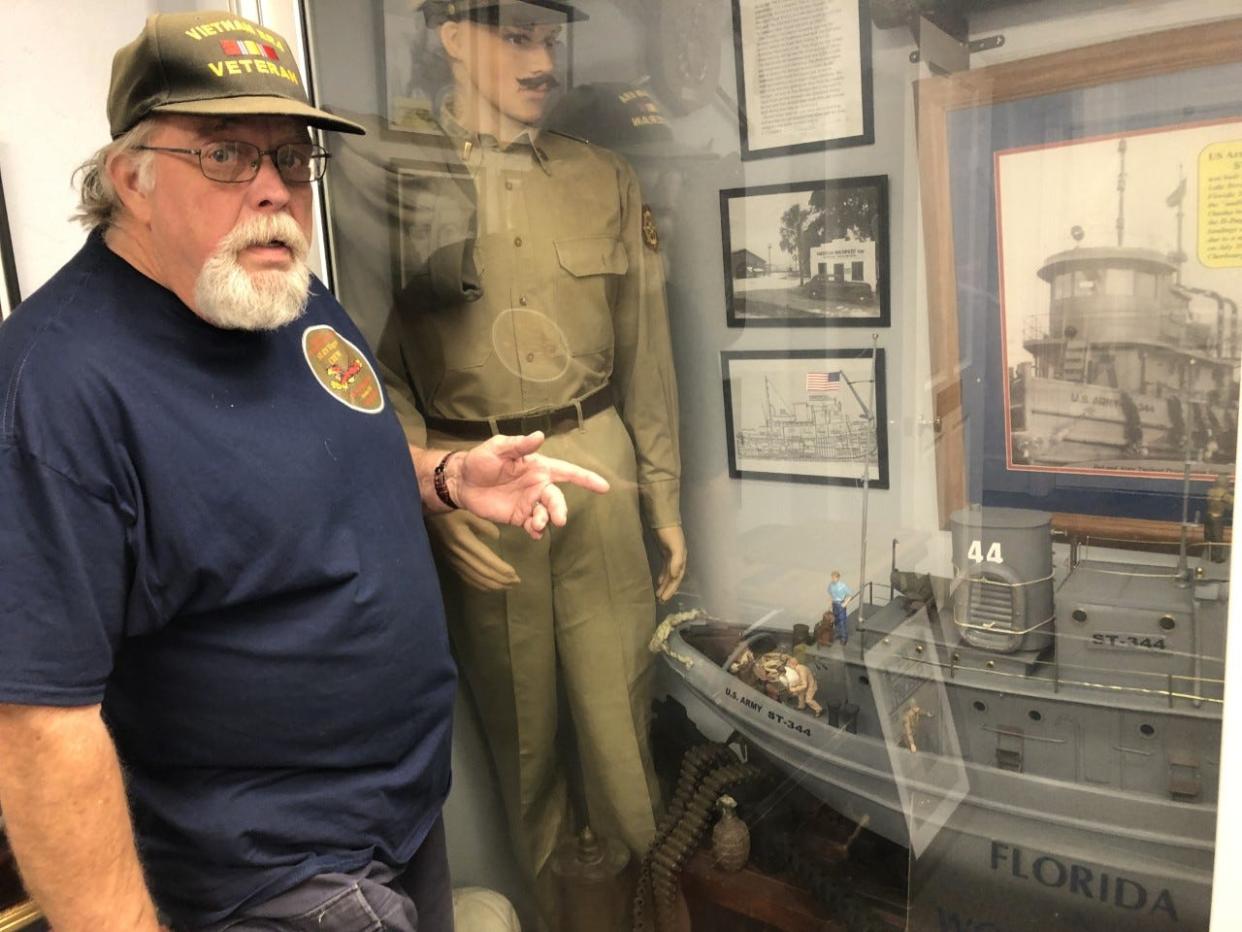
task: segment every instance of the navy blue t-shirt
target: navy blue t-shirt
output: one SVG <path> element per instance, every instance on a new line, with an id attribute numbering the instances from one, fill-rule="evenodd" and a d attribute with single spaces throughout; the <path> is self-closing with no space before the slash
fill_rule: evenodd
<path id="1" fill-rule="evenodd" d="M 347 315 L 317 280 L 304 318 L 275 332 L 222 331 L 203 322 L 172 294 L 119 259 L 94 233 L 81 251 L 0 328 L 0 702 L 72 707 L 100 702 L 123 762 L 140 851 L 157 903 L 181 925 L 217 921 L 242 905 L 262 901 L 318 873 L 408 860 L 432 825 L 448 792 L 451 715 L 455 676 L 415 478 L 401 429 L 385 401 L 372 358 Z"/>

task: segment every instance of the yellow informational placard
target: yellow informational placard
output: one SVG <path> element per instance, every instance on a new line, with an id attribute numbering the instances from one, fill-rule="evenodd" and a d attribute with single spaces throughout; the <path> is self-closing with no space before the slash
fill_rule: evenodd
<path id="1" fill-rule="evenodd" d="M 1210 268 L 1242 268 L 1242 140 L 1211 144 L 1204 148 L 1200 155 L 1199 166 L 1198 255 L 1203 265 Z"/>

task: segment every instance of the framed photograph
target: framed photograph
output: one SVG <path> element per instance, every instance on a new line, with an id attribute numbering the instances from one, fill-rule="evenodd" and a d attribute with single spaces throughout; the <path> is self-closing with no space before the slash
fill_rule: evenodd
<path id="1" fill-rule="evenodd" d="M 0 182 L 0 321 L 8 316 L 21 301 L 13 245 L 4 196 L 2 179 Z"/>
<path id="2" fill-rule="evenodd" d="M 446 69 L 433 67 L 435 37 L 427 27 L 421 10 L 414 10 L 408 0 L 383 0 L 383 33 L 385 96 L 385 114 L 389 128 L 399 130 L 408 129 L 412 111 L 432 109 L 441 95 L 447 92 L 450 76 Z"/>
<path id="3" fill-rule="evenodd" d="M 1238 421 L 1240 334 L 1235 311 L 1242 299 L 1242 219 L 1235 196 L 1242 182 L 1242 19 L 1147 35 L 918 82 L 920 146 L 941 519 L 969 502 L 1053 511 L 1057 527 L 1103 537 L 1177 539 L 1186 473 L 1190 473 L 1189 517 L 1203 513 L 1205 492 L 1217 476 L 1232 473 Z"/>
<path id="4" fill-rule="evenodd" d="M 884 350 L 856 349 L 850 350 L 726 351 L 721 354 L 730 476 L 862 487 L 866 474 L 871 488 L 889 488 Z"/>
<path id="5" fill-rule="evenodd" d="M 741 151 L 742 160 L 874 143 L 870 25 L 864 0 L 732 0 Z"/>
<path id="6" fill-rule="evenodd" d="M 473 240 L 475 211 L 472 183 L 466 166 L 456 160 L 451 145 L 447 149 L 445 137 L 419 133 L 410 137 L 409 152 L 422 157 L 393 159 L 388 163 L 389 205 L 397 222 L 389 224 L 393 260 L 392 277 L 393 293 L 400 295 L 420 281 L 427 288 L 431 257 L 439 250 Z"/>
<path id="7" fill-rule="evenodd" d="M 728 326 L 852 326 L 879 327 L 890 326 L 888 180 L 884 175 L 721 190 L 720 201 L 727 317 Z"/>

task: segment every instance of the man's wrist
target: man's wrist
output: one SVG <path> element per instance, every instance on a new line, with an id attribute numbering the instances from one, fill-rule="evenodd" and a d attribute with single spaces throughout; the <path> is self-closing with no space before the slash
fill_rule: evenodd
<path id="1" fill-rule="evenodd" d="M 450 471 L 450 460 L 463 451 L 450 451 L 442 458 L 434 469 L 433 478 L 434 491 L 441 502 L 451 510 L 457 510 L 460 506 L 454 493 L 458 485 L 459 470 Z"/>

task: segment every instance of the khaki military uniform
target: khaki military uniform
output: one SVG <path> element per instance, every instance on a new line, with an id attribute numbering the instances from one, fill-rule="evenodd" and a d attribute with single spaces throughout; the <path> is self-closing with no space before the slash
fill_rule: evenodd
<path id="1" fill-rule="evenodd" d="M 544 452 L 598 470 L 613 484 L 611 493 L 599 497 L 568 487 L 570 523 L 533 542 L 520 529 L 504 527 L 495 550 L 516 569 L 522 583 L 504 592 L 482 593 L 445 574 L 450 626 L 461 669 L 477 701 L 496 765 L 511 826 L 531 873 L 538 875 L 569 825 L 565 762 L 556 755 L 557 681 L 563 683 L 573 718 L 595 829 L 618 835 L 638 854 L 652 841 L 657 791 L 647 745 L 652 657 L 646 646 L 655 626 L 655 603 L 639 510 L 653 529 L 680 524 L 677 404 L 658 238 L 645 215 L 635 173 L 618 155 L 549 131 L 505 147 L 470 134 L 446 117 L 444 127 L 473 183 L 477 203 L 476 242 L 464 255 L 462 276 L 482 284 L 478 299 L 423 303 L 407 299 L 386 330 L 380 353 L 396 376 L 391 393 L 413 386 L 432 446 L 467 447 L 491 432 L 547 431 Z M 406 412 L 412 439 L 420 439 L 418 418 Z M 436 243 L 438 237 L 425 231 L 405 231 Z"/>

